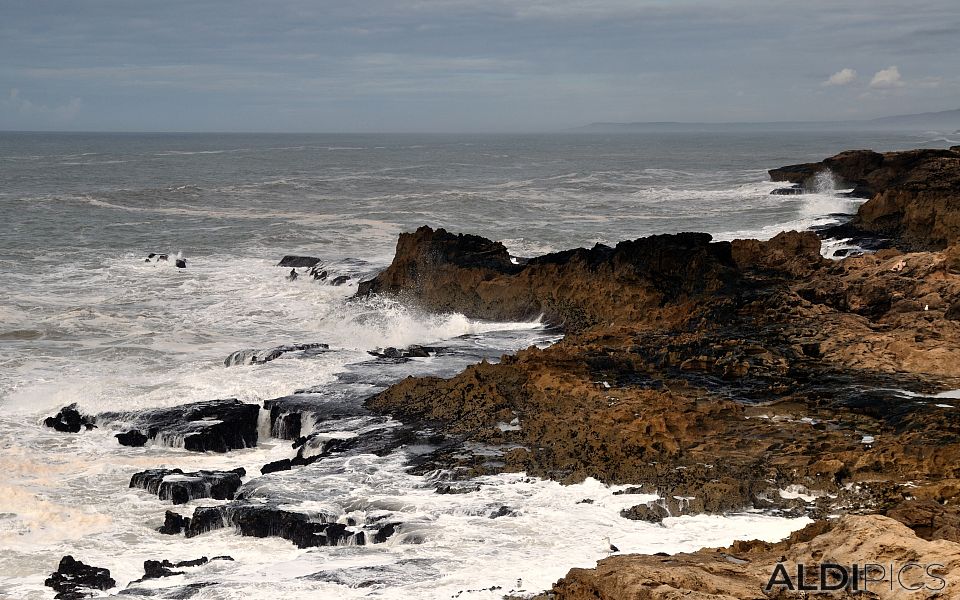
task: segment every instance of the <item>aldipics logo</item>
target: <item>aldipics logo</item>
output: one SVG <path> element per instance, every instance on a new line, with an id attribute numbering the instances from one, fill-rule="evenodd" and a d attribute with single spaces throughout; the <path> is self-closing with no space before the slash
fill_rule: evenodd
<path id="1" fill-rule="evenodd" d="M 850 564 L 822 563 L 811 565 L 798 564 L 791 570 L 784 562 L 779 562 L 775 566 L 764 590 L 769 592 L 775 589 L 784 589 L 794 591 L 810 591 L 825 592 L 845 590 L 859 592 L 877 591 L 881 589 L 917 591 L 921 590 L 940 591 L 946 587 L 946 581 L 942 575 L 945 573 L 945 565 L 937 563 L 890 563 L 882 564 L 876 563 Z"/>

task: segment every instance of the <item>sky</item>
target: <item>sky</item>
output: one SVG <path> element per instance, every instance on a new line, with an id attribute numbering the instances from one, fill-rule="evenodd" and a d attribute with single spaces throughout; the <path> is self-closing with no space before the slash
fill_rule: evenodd
<path id="1" fill-rule="evenodd" d="M 855 119 L 960 108 L 960 4 L 955 0 L 539 0 L 161 0 L 0 0 L 0 130 L 369 132 L 440 131 L 490 132 L 562 130 L 598 121 L 679 121 L 712 122 Z"/>

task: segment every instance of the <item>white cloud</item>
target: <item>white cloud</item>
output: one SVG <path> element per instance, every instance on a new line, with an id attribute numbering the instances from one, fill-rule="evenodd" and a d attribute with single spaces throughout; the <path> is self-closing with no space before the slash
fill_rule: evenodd
<path id="1" fill-rule="evenodd" d="M 72 98 L 64 104 L 52 107 L 38 104 L 23 96 L 19 88 L 12 88 L 6 100 L 0 101 L 0 106 L 12 112 L 27 116 L 52 117 L 56 119 L 66 121 L 71 120 L 79 113 L 83 101 L 77 97 Z"/>
<path id="2" fill-rule="evenodd" d="M 870 83 L 870 88 L 881 89 L 890 89 L 904 86 L 905 84 L 902 80 L 898 67 L 892 66 L 878 71 L 873 77 Z"/>
<path id="3" fill-rule="evenodd" d="M 827 86 L 841 86 L 848 85 L 857 79 L 857 72 L 853 69 L 849 68 L 845 68 L 830 76 L 822 85 Z"/>

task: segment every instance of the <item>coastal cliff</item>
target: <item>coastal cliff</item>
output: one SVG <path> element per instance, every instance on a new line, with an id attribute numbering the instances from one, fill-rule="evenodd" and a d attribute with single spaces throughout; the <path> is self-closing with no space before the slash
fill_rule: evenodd
<path id="1" fill-rule="evenodd" d="M 601 561 L 595 570 L 574 570 L 551 592 L 558 598 L 674 598 L 686 589 L 699 598 L 763 598 L 753 580 L 768 572 L 778 553 L 801 561 L 852 536 L 866 543 L 882 532 L 913 552 L 941 552 L 955 560 L 960 553 L 960 404 L 935 394 L 960 387 L 960 247 L 949 245 L 960 238 L 960 151 L 954 150 L 895 153 L 847 152 L 821 162 L 770 171 L 774 179 L 806 185 L 825 167 L 871 199 L 860 208 L 854 227 L 895 238 L 898 248 L 834 261 L 821 258 L 819 238 L 811 232 L 785 232 L 768 241 L 714 242 L 708 234 L 681 233 L 565 251 L 526 260 L 511 257 L 502 244 L 471 235 L 457 235 L 427 227 L 400 236 L 394 263 L 357 293 L 396 295 L 430 310 L 457 311 L 471 317 L 510 320 L 538 317 L 564 328 L 567 337 L 547 349 L 529 348 L 494 364 L 480 363 L 451 378 L 409 378 L 368 399 L 367 408 L 413 423 L 426 423 L 453 439 L 509 448 L 497 466 L 439 452 L 431 460 L 467 476 L 498 470 L 523 471 L 572 483 L 591 476 L 609 483 L 630 483 L 660 494 L 662 502 L 635 506 L 623 517 L 655 521 L 680 514 L 758 509 L 815 517 L 873 514 L 869 517 L 847 517 L 776 545 L 737 544 L 731 552 L 748 556 L 733 564 L 709 550 L 676 558 L 620 556 Z M 783 490 L 802 490 L 808 502 Z"/>

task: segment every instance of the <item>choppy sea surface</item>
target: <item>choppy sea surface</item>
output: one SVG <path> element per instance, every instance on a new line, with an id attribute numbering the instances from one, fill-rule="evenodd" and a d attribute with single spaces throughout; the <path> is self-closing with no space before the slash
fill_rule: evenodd
<path id="1" fill-rule="evenodd" d="M 959 142 L 935 134 L 767 133 L 591 135 L 285 135 L 0 133 L 0 518 L 0 598 L 52 598 L 43 582 L 64 554 L 110 569 L 120 588 L 143 575 L 143 560 L 233 556 L 155 583 L 150 597 L 168 597 L 184 584 L 214 582 L 191 590 L 195 598 L 449 598 L 498 598 L 514 589 L 527 594 L 547 588 L 572 566 L 590 566 L 608 553 L 607 536 L 624 552 L 672 552 L 726 544 L 738 538 L 780 539 L 807 521 L 755 514 L 669 518 L 662 527 L 621 518 L 618 511 L 653 496 L 621 495 L 593 480 L 569 487 L 516 474 L 480 478 L 474 494 L 436 495 L 433 478 L 406 472 L 410 452 L 333 457 L 293 471 L 259 477 L 258 465 L 290 455 L 289 442 L 262 437 L 259 446 L 226 454 L 200 454 L 158 444 L 137 448 L 119 447 L 108 427 L 66 435 L 41 426 L 44 417 L 75 401 L 83 412 L 136 410 L 232 396 L 253 403 L 307 389 L 353 403 L 410 374 L 452 375 L 470 363 L 559 339 L 544 323 L 484 323 L 456 314 L 426 314 L 391 300 L 348 301 L 359 281 L 389 264 L 398 233 L 426 224 L 500 239 L 517 256 L 676 231 L 708 231 L 720 239 L 760 237 L 828 222 L 855 210 L 859 201 L 840 196 L 828 180 L 816 194 L 775 196 L 765 170 L 786 164 L 819 160 L 844 149 L 866 147 L 882 150 L 948 146 Z M 168 504 L 127 484 L 133 472 L 160 466 L 185 470 L 246 467 L 246 485 L 274 491 L 293 511 L 321 504 L 348 519 L 386 510 L 407 526 L 384 544 L 300 549 L 283 539 L 241 537 L 228 528 L 189 539 L 156 533 Z M 325 342 L 331 351 L 226 369 L 223 361 L 231 352 L 293 342 Z M 291 282 L 275 264 L 286 253 L 321 257 L 330 273 L 352 277 L 341 287 L 303 277 Z M 401 362 L 379 361 L 366 351 L 412 344 L 442 345 L 443 354 Z M 188 268 L 143 260 L 150 252 L 184 256 Z M 504 505 L 517 513 L 510 518 L 488 518 Z M 364 428 L 362 419 L 344 425 L 348 436 Z M 219 501 L 193 500 L 179 512 Z"/>

